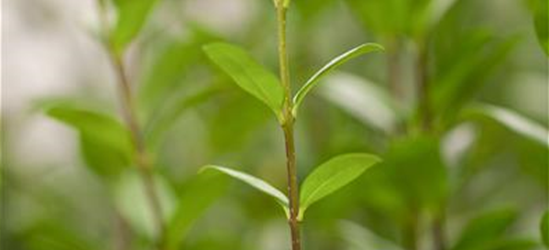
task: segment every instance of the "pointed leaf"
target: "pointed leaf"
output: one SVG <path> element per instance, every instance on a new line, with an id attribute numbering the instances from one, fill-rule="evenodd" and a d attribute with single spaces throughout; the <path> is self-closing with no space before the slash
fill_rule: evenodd
<path id="1" fill-rule="evenodd" d="M 397 125 L 401 121 L 402 115 L 400 111 L 402 110 L 393 100 L 389 93 L 388 93 L 377 84 L 367 79 L 348 73 L 336 72 L 327 77 L 319 90 L 320 96 L 337 106 L 350 115 L 367 126 L 385 132 L 389 134 L 397 129 Z"/>
<path id="2" fill-rule="evenodd" d="M 215 172 L 209 172 L 207 173 L 201 173 L 184 185 L 182 194 L 179 195 L 177 207 L 172 218 L 168 224 L 166 234 L 167 249 L 178 249 L 185 236 L 193 224 L 221 195 L 225 189 L 226 185 L 226 179 L 222 174 Z"/>
<path id="3" fill-rule="evenodd" d="M 149 239 L 153 239 L 157 236 L 156 233 L 155 217 L 149 199 L 144 191 L 144 185 L 140 174 L 135 171 L 127 171 L 118 181 L 113 187 L 112 194 L 114 201 L 114 205 L 136 233 Z M 176 202 L 176 194 L 167 180 L 160 175 L 154 175 L 154 188 L 159 200 L 162 211 L 163 220 L 166 221 L 172 217 L 175 210 Z"/>
<path id="4" fill-rule="evenodd" d="M 288 198 L 279 190 L 263 180 L 243 172 L 219 166 L 210 165 L 203 168 L 205 170 L 211 169 L 212 170 L 216 170 L 228 175 L 241 181 L 272 197 L 280 204 L 287 214 L 289 203 Z"/>
<path id="5" fill-rule="evenodd" d="M 116 25 L 111 34 L 110 40 L 114 50 L 120 54 L 127 46 L 138 34 L 144 25 L 149 14 L 158 0 L 115 0 L 114 3 L 117 9 L 117 20 Z"/>
<path id="6" fill-rule="evenodd" d="M 352 153 L 334 157 L 316 168 L 305 180 L 301 188 L 300 201 L 300 210 L 299 217 L 301 220 L 307 208 L 314 203 L 348 184 L 357 178 L 370 167 L 381 161 L 377 156 L 361 153 Z"/>
<path id="7" fill-rule="evenodd" d="M 271 108 L 280 121 L 282 117 L 282 105 L 284 98 L 284 93 L 281 85 L 277 77 L 263 67 L 252 58 L 247 52 L 240 48 L 226 43 L 215 43 L 204 46 L 203 48 L 209 58 L 231 77 L 240 87 L 266 104 L 270 108 Z"/>
<path id="8" fill-rule="evenodd" d="M 466 114 L 473 115 L 479 115 L 484 116 L 490 118 L 499 123 L 505 127 L 518 134 L 525 137 L 540 143 L 545 146 L 549 146 L 547 139 L 549 135 L 549 130 L 541 125 L 534 122 L 511 110 L 496 106 L 487 104 L 477 104 Z"/>
<path id="9" fill-rule="evenodd" d="M 102 176 L 117 175 L 123 167 L 127 167 L 130 162 L 132 151 L 132 147 L 129 133 L 125 127 L 115 119 L 107 115 L 65 104 L 53 104 L 46 108 L 45 112 L 49 116 L 74 128 L 80 133 L 80 140 L 82 152 L 89 167 L 96 173 Z"/>
<path id="10" fill-rule="evenodd" d="M 331 61 L 313 75 L 302 87 L 296 94 L 293 100 L 294 102 L 294 107 L 292 111 L 295 117 L 296 116 L 300 105 L 307 94 L 318 82 L 321 78 L 333 70 L 337 67 L 343 64 L 349 60 L 359 56 L 367 53 L 379 51 L 383 51 L 384 49 L 381 45 L 373 43 L 367 43 L 354 48 L 337 57 Z"/>

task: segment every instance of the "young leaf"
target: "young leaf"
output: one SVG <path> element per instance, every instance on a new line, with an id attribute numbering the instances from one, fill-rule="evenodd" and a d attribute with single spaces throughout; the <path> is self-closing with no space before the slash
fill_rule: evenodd
<path id="1" fill-rule="evenodd" d="M 352 154 L 339 155 L 329 160 L 318 167 L 305 179 L 301 189 L 299 219 L 301 220 L 305 212 L 309 206 L 323 198 L 348 184 L 354 180 L 370 167 L 381 161 L 377 156 L 361 153 L 350 153 Z"/>
<path id="2" fill-rule="evenodd" d="M 543 244 L 547 247 L 549 247 L 549 210 L 545 212 L 542 218 L 540 228 L 541 232 L 541 236 Z"/>
<path id="3" fill-rule="evenodd" d="M 107 115 L 75 107 L 65 104 L 55 104 L 46 108 L 46 114 L 51 117 L 68 125 L 75 128 L 80 134 L 82 150 L 89 167 L 95 172 L 102 176 L 113 175 L 119 173 L 122 167 L 127 167 L 130 161 L 132 150 L 130 135 L 126 128 L 115 119 Z"/>
<path id="4" fill-rule="evenodd" d="M 210 97 L 220 91 L 218 87 L 209 87 L 186 96 L 173 99 L 166 104 L 164 108 L 154 113 L 147 124 L 146 123 L 145 132 L 147 141 L 152 145 L 154 145 L 158 143 L 162 135 L 171 128 L 174 123 L 188 110 L 202 103 Z"/>
<path id="5" fill-rule="evenodd" d="M 182 194 L 179 195 L 177 207 L 172 218 L 168 224 L 166 234 L 166 239 L 167 249 L 178 249 L 185 236 L 193 224 L 215 201 L 223 192 L 226 186 L 226 178 L 219 173 L 215 172 L 210 172 L 206 173 L 201 173 L 185 184 Z"/>
<path id="6" fill-rule="evenodd" d="M 546 128 L 528 119 L 513 111 L 500 107 L 492 105 L 486 104 L 478 104 L 467 113 L 470 115 L 479 115 L 487 117 L 494 120 L 512 131 L 520 135 L 542 144 L 542 145 L 549 146 L 547 139 L 549 135 L 549 130 Z"/>
<path id="7" fill-rule="evenodd" d="M 281 85 L 277 77 L 257 63 L 249 54 L 240 48 L 226 43 L 213 43 L 203 47 L 208 57 L 230 76 L 240 87 L 266 104 L 270 108 L 271 108 L 280 121 L 282 118 L 282 105 L 284 98 L 284 93 Z"/>
<path id="8" fill-rule="evenodd" d="M 118 181 L 113 187 L 112 194 L 115 206 L 121 214 L 128 222 L 131 227 L 139 234 L 150 239 L 154 239 L 156 230 L 154 220 L 154 216 L 150 202 L 146 195 L 141 177 L 136 171 L 127 171 Z M 154 187 L 158 196 L 162 210 L 163 221 L 167 221 L 172 217 L 175 210 L 176 202 L 176 194 L 165 178 L 160 175 L 153 176 L 155 185 Z"/>
<path id="9" fill-rule="evenodd" d="M 126 47 L 138 34 L 146 22 L 147 17 L 153 8 L 157 0 L 114 0 L 118 15 L 116 25 L 111 34 L 110 40 L 114 50 L 118 53 L 121 53 Z"/>
<path id="10" fill-rule="evenodd" d="M 307 94 L 318 82 L 321 78 L 333 70 L 337 67 L 343 64 L 349 60 L 359 56 L 367 53 L 379 51 L 383 51 L 384 49 L 381 45 L 373 43 L 366 43 L 368 44 L 363 44 L 348 51 L 332 60 L 322 68 L 313 75 L 302 87 L 296 94 L 293 100 L 294 102 L 294 107 L 292 111 L 294 116 L 296 116 L 300 105 Z"/>
<path id="11" fill-rule="evenodd" d="M 327 77 L 319 90 L 320 96 L 337 106 L 347 113 L 361 122 L 365 125 L 389 134 L 395 130 L 402 117 L 401 110 L 388 93 L 377 84 L 367 79 L 348 73 L 336 72 Z"/>
<path id="12" fill-rule="evenodd" d="M 289 201 L 287 197 L 280 191 L 265 181 L 253 176 L 249 175 L 249 174 L 220 166 L 208 165 L 203 168 L 203 170 L 208 170 L 208 169 L 220 171 L 221 172 L 239 180 L 272 197 L 281 205 L 287 215 L 288 213 Z"/>

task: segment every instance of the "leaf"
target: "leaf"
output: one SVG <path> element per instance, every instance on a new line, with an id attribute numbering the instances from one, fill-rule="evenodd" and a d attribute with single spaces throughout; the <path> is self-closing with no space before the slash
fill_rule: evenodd
<path id="1" fill-rule="evenodd" d="M 153 213 L 149 199 L 146 195 L 144 184 L 141 175 L 135 171 L 127 171 L 113 187 L 113 197 L 115 206 L 121 214 L 128 222 L 131 227 L 139 234 L 152 240 L 156 237 L 155 232 L 156 231 Z M 176 194 L 164 177 L 155 174 L 154 179 L 156 193 L 159 199 L 164 221 L 169 221 L 174 212 L 175 208 Z"/>
<path id="2" fill-rule="evenodd" d="M 343 187 L 354 180 L 370 167 L 381 161 L 377 156 L 361 153 L 350 153 L 352 154 L 339 155 L 329 160 L 318 167 L 307 177 L 301 187 L 299 219 L 302 219 L 306 210 L 314 203 Z"/>
<path id="3" fill-rule="evenodd" d="M 540 228 L 541 236 L 543 244 L 547 247 L 549 247 L 549 210 L 545 212 L 543 216 L 540 224 Z"/>
<path id="4" fill-rule="evenodd" d="M 438 74 L 433 81 L 438 83 L 433 88 L 432 101 L 435 114 L 440 114 L 445 120 L 453 118 L 454 114 L 459 113 L 462 107 L 466 104 L 478 94 L 479 90 L 488 83 L 489 77 L 493 75 L 495 71 L 506 59 L 519 40 L 514 37 L 503 39 L 497 39 L 492 35 L 485 32 L 474 32 L 466 35 L 455 46 L 459 47 L 449 52 L 442 51 L 436 55 L 442 57 L 443 52 L 447 56 L 445 65 L 439 69 Z"/>
<path id="5" fill-rule="evenodd" d="M 297 117 L 297 113 L 301 104 L 308 93 L 318 82 L 323 77 L 339 66 L 343 64 L 349 60 L 364 54 L 371 53 L 369 52 L 383 51 L 384 49 L 381 45 L 373 43 L 366 43 L 352 49 L 346 52 L 332 60 L 322 68 L 313 75 L 302 87 L 296 94 L 293 99 L 294 105 L 292 112 L 295 117 Z"/>
<path id="6" fill-rule="evenodd" d="M 536 32 L 539 42 L 547 56 L 549 56 L 549 4 L 547 0 L 537 0 L 534 11 L 534 21 Z"/>
<path id="7" fill-rule="evenodd" d="M 208 169 L 220 171 L 221 172 L 239 180 L 270 196 L 274 198 L 282 207 L 287 215 L 288 215 L 289 200 L 282 192 L 263 180 L 256 177 L 250 175 L 246 173 L 220 166 L 209 165 L 204 167 L 203 166 L 203 171 Z"/>
<path id="8" fill-rule="evenodd" d="M 489 118 L 499 123 L 505 127 L 516 133 L 539 143 L 547 147 L 549 147 L 547 139 L 549 135 L 549 130 L 546 128 L 522 116 L 514 111 L 493 105 L 487 104 L 477 104 L 467 111 L 465 116 L 473 117 L 478 115 Z"/>
<path id="9" fill-rule="evenodd" d="M 503 238 L 505 232 L 511 224 L 515 221 L 517 214 L 514 210 L 504 209 L 506 210 L 501 210 L 489 212 L 471 220 L 462 232 L 460 238 L 453 249 L 454 250 L 464 250 L 473 249 L 480 246 L 484 246 L 488 244 L 492 244 L 499 239 Z"/>
<path id="10" fill-rule="evenodd" d="M 284 94 L 283 89 L 277 77 L 265 69 L 258 63 L 246 52 L 240 48 L 226 43 L 213 43 L 205 46 L 203 48 L 209 58 L 230 76 L 240 87 L 266 104 L 275 114 L 280 121 L 282 120 L 282 106 L 284 98 Z"/>
<path id="11" fill-rule="evenodd" d="M 217 40 L 217 36 L 195 24 L 188 24 L 190 37 L 184 41 L 176 41 L 172 42 L 157 52 L 159 55 L 155 57 L 144 77 L 139 89 L 139 102 L 141 106 L 146 109 L 148 115 L 162 109 L 167 98 L 179 94 L 179 90 L 183 89 L 187 90 L 192 87 L 189 80 L 196 68 L 200 66 L 205 62 L 206 58 L 200 49 L 202 45 L 213 40 Z"/>
<path id="12" fill-rule="evenodd" d="M 90 168 L 96 173 L 102 176 L 110 176 L 119 174 L 123 168 L 129 166 L 133 148 L 131 142 L 130 135 L 126 128 L 115 119 L 107 115 L 84 109 L 79 108 L 66 104 L 55 104 L 45 108 L 45 112 L 49 116 L 74 128 L 80 133 L 80 140 L 82 152 Z"/>
<path id="13" fill-rule="evenodd" d="M 160 110 L 153 114 L 146 126 L 146 139 L 151 145 L 155 145 L 160 139 L 162 135 L 172 127 L 172 126 L 181 116 L 186 111 L 202 103 L 220 91 L 217 87 L 209 87 L 187 96 L 177 98 L 167 104 L 165 108 Z"/>
<path id="14" fill-rule="evenodd" d="M 326 83 L 320 87 L 320 96 L 326 99 L 340 108 L 367 126 L 385 132 L 389 134 L 397 129 L 397 125 L 402 120 L 402 115 L 399 111 L 401 110 L 393 100 L 390 94 L 376 84 L 368 80 L 349 73 L 337 72 L 325 78 Z"/>
<path id="15" fill-rule="evenodd" d="M 118 15 L 116 24 L 111 34 L 110 41 L 113 48 L 120 55 L 127 46 L 138 34 L 144 25 L 149 14 L 158 0 L 114 0 Z"/>
<path id="16" fill-rule="evenodd" d="M 205 172 L 199 174 L 186 184 L 183 189 L 183 193 L 178 196 L 177 207 L 172 218 L 168 224 L 166 235 L 167 249 L 178 249 L 178 248 L 194 222 L 216 201 L 226 188 L 226 179 L 220 173 L 210 172 Z"/>
<path id="17" fill-rule="evenodd" d="M 185 74 L 190 70 L 190 66 L 198 59 L 200 55 L 197 44 L 185 42 L 186 43 L 176 42 L 169 45 L 155 60 L 151 66 L 150 72 L 146 75 L 145 80 L 139 90 L 139 99 L 145 108 L 152 109 L 159 105 L 159 103 L 163 102 L 166 96 L 172 94 L 174 90 L 181 81 Z"/>

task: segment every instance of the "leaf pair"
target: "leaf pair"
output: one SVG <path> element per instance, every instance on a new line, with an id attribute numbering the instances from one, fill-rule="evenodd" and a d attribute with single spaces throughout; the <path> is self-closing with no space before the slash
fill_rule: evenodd
<path id="1" fill-rule="evenodd" d="M 300 198 L 300 207 L 298 219 L 302 220 L 307 209 L 313 204 L 345 186 L 360 176 L 365 171 L 372 166 L 380 162 L 379 158 L 373 155 L 361 153 L 351 153 L 337 156 L 329 160 L 318 167 L 306 178 L 301 187 Z M 210 169 L 219 171 L 239 180 L 274 198 L 281 206 L 284 210 L 287 216 L 289 212 L 289 203 L 288 199 L 282 192 L 266 182 L 258 178 L 242 172 L 219 166 L 210 165 L 203 168 Z"/>
<path id="2" fill-rule="evenodd" d="M 246 52 L 242 49 L 233 45 L 222 43 L 215 43 L 204 46 L 204 50 L 210 59 L 224 71 L 243 89 L 247 92 L 263 102 L 274 112 L 280 122 L 283 122 L 283 102 L 285 98 L 291 98 L 285 96 L 284 91 L 277 77 L 271 72 L 267 70 L 257 62 Z M 296 116 L 300 105 L 303 101 L 305 97 L 310 91 L 319 81 L 324 76 L 345 62 L 360 55 L 376 51 L 382 51 L 384 48 L 377 44 L 369 43 L 359 46 L 335 58 L 322 68 L 309 79 L 297 93 L 293 99 L 294 104 L 292 114 Z"/>

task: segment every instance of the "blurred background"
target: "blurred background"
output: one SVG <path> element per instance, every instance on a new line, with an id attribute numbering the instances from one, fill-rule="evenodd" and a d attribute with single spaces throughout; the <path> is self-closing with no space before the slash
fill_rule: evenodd
<path id="1" fill-rule="evenodd" d="M 364 56 L 347 63 L 324 80 L 305 103 L 296 124 L 299 177 L 304 177 L 316 166 L 339 153 L 364 152 L 379 154 L 384 160 L 347 187 L 312 207 L 302 226 L 304 249 L 394 250 L 399 249 L 508 250 L 543 249 L 541 227 L 548 200 L 548 62 L 535 32 L 536 5 L 547 1 L 506 0 L 293 0 L 289 14 L 289 56 L 294 91 L 330 59 L 363 42 L 382 43 L 387 52 Z M 121 120 L 115 73 L 100 39 L 101 31 L 98 3 L 92 0 L 6 0 L 2 2 L 2 187 L 1 247 L 6 250 L 101 249 L 151 249 L 154 229 L 146 202 L 130 162 L 103 144 L 93 142 L 85 131 L 50 111 L 61 105 L 71 105 Z M 185 232 L 180 232 L 177 249 L 209 249 L 272 250 L 289 249 L 289 233 L 283 214 L 269 198 L 237 181 L 224 180 L 203 186 L 196 176 L 202 166 L 212 163 L 238 169 L 263 178 L 284 191 L 286 175 L 283 136 L 268 108 L 242 91 L 203 55 L 201 45 L 215 41 L 227 41 L 244 47 L 266 67 L 277 73 L 275 10 L 270 0 L 158 0 L 136 40 L 132 42 L 125 59 L 137 102 L 140 121 L 146 129 L 148 147 L 155 165 L 167 221 L 181 208 L 204 205 L 203 212 Z M 110 5 L 107 17 L 116 20 L 116 13 Z"/>

